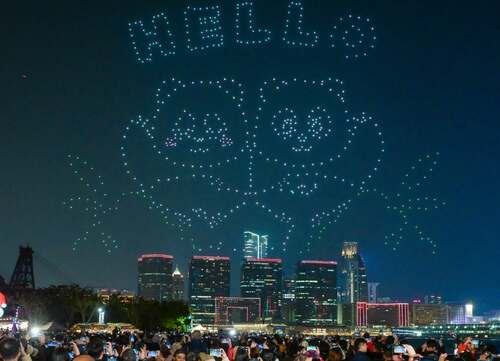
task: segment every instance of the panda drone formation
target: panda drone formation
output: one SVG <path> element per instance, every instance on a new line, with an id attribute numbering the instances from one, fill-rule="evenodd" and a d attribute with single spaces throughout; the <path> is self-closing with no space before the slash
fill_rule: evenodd
<path id="1" fill-rule="evenodd" d="M 398 231 L 386 235 L 385 244 L 396 251 L 406 231 L 413 227 L 419 238 L 430 243 L 434 250 L 437 244 L 422 231 L 422 227 L 411 222 L 412 211 L 428 211 L 442 205 L 436 198 L 420 197 L 416 194 L 419 188 L 409 190 L 405 189 L 395 195 L 382 191 L 371 184 L 379 170 L 385 150 L 382 132 L 378 123 L 364 113 L 352 114 L 345 104 L 345 91 L 341 80 L 329 77 L 324 79 L 302 79 L 293 77 L 286 79 L 272 78 L 262 84 L 257 93 L 258 107 L 253 115 L 247 114 L 243 105 L 246 101 L 245 85 L 233 79 L 186 81 L 173 78 L 163 82 L 156 93 L 153 111 L 147 116 L 140 115 L 126 126 L 121 147 L 122 166 L 136 188 L 113 199 L 99 189 L 102 180 L 86 162 L 77 157 L 69 156 L 70 164 L 81 183 L 87 196 L 71 196 L 64 204 L 70 208 L 79 207 L 91 216 L 91 221 L 82 235 L 76 239 L 73 245 L 74 250 L 94 232 L 109 253 L 118 247 L 118 242 L 111 236 L 101 230 L 106 218 L 118 211 L 121 200 L 129 197 L 145 201 L 149 210 L 157 211 L 163 223 L 176 228 L 182 233 L 191 228 L 194 219 L 201 220 L 211 229 L 221 226 L 242 209 L 250 206 L 257 208 L 287 228 L 280 250 L 285 253 L 296 226 L 294 218 L 281 209 L 276 209 L 263 199 L 265 195 L 272 193 L 284 194 L 291 199 L 310 196 L 321 191 L 325 186 L 337 183 L 351 188 L 355 194 L 330 210 L 316 210 L 310 221 L 310 236 L 305 248 L 306 253 L 310 250 L 311 244 L 324 236 L 329 226 L 338 223 L 353 202 L 368 194 L 376 195 L 383 205 L 402 222 Z M 147 140 L 156 157 L 173 170 L 190 170 L 189 181 L 202 182 L 216 192 L 224 193 L 232 202 L 231 206 L 214 211 L 198 207 L 183 209 L 158 199 L 155 191 L 163 184 L 183 183 L 187 178 L 174 171 L 158 175 L 153 183 L 147 183 L 130 164 L 127 142 L 134 135 L 136 130 Z M 313 48 L 321 45 L 326 38 L 331 48 L 343 50 L 345 59 L 365 58 L 375 46 L 375 30 L 370 19 L 350 14 L 339 18 L 325 39 L 312 30 L 306 31 L 303 24 L 304 8 L 301 1 L 290 0 L 280 40 L 289 47 Z M 140 64 L 151 63 L 155 58 L 175 55 L 180 51 L 166 12 L 152 16 L 149 22 L 138 20 L 129 23 L 129 34 L 135 57 Z M 188 54 L 225 46 L 220 4 L 213 5 L 200 7 L 186 6 L 184 13 L 184 27 Z M 162 121 L 169 105 L 187 89 L 204 90 L 220 95 L 238 118 L 244 130 L 244 139 L 236 139 L 230 128 L 230 118 L 216 112 L 197 112 L 190 108 L 179 109 L 167 135 L 159 134 L 155 122 Z M 337 162 L 349 156 L 349 151 L 359 132 L 370 128 L 377 145 L 372 166 L 362 179 L 354 180 L 334 171 Z M 235 1 L 234 43 L 244 47 L 272 44 L 274 31 L 257 26 L 253 1 Z M 323 92 L 328 100 L 325 104 L 335 103 L 335 110 L 325 105 L 315 105 L 304 112 L 288 106 L 273 107 L 272 96 L 290 87 L 319 90 Z M 225 179 L 223 170 L 237 163 L 246 163 L 247 180 L 239 183 Z M 321 153 L 321 144 L 327 144 L 342 133 L 344 142 L 337 152 L 310 161 L 309 155 Z M 278 177 L 263 185 L 256 181 L 256 168 L 262 164 L 277 169 Z M 286 159 L 260 141 L 262 133 L 272 135 L 291 156 Z M 78 168 L 86 167 L 98 179 L 95 184 L 89 181 Z M 185 151 L 193 157 L 186 160 L 179 160 L 175 156 L 177 150 Z M 189 237 L 194 252 L 201 252 L 205 249 Z M 223 244 L 218 242 L 207 247 L 220 250 Z M 215 151 L 219 157 L 207 157 Z M 262 119 L 272 119 L 268 124 Z"/>

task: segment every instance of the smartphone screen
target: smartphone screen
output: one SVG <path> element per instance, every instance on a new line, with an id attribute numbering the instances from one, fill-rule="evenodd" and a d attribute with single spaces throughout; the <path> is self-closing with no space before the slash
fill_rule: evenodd
<path id="1" fill-rule="evenodd" d="M 402 346 L 398 345 L 395 345 L 394 348 L 393 352 L 399 354 L 405 354 L 406 352 L 406 348 Z"/>
<path id="2" fill-rule="evenodd" d="M 212 356 L 217 357 L 221 357 L 222 353 L 220 349 L 210 349 L 209 353 L 211 357 Z"/>

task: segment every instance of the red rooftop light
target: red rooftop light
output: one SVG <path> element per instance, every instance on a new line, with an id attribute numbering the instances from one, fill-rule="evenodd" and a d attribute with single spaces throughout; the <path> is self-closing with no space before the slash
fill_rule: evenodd
<path id="1" fill-rule="evenodd" d="M 192 259 L 199 260 L 230 260 L 230 258 L 226 256 L 193 256 Z"/>
<path id="2" fill-rule="evenodd" d="M 258 258 L 250 257 L 245 260 L 252 262 L 261 262 L 278 263 L 282 263 L 282 259 L 278 258 Z"/>
<path id="3" fill-rule="evenodd" d="M 138 261 L 141 262 L 145 259 L 158 258 L 170 260 L 174 258 L 172 255 L 164 254 L 144 254 L 138 258 Z"/>
<path id="4" fill-rule="evenodd" d="M 328 265 L 337 265 L 337 263 L 336 261 L 332 261 L 316 260 L 302 260 L 301 263 L 304 264 L 311 264 Z"/>

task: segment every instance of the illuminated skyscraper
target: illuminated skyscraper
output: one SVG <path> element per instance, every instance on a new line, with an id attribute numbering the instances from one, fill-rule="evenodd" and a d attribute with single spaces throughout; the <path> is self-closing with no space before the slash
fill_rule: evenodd
<path id="1" fill-rule="evenodd" d="M 295 307 L 296 309 L 295 300 L 295 276 L 290 277 L 285 277 L 283 283 L 283 291 L 282 298 L 281 315 L 283 320 L 287 322 L 294 322 L 295 318 Z"/>
<path id="2" fill-rule="evenodd" d="M 215 321 L 215 297 L 229 297 L 230 293 L 230 258 L 218 256 L 193 256 L 190 262 L 189 279 L 189 301 L 192 312 L 193 324 L 212 325 Z"/>
<path id="3" fill-rule="evenodd" d="M 368 286 L 366 272 L 366 267 L 363 259 L 359 253 L 357 242 L 344 242 L 342 250 L 341 257 L 339 264 L 338 280 L 339 294 L 339 302 L 345 304 L 349 303 L 354 304 L 358 302 L 368 302 Z"/>
<path id="4" fill-rule="evenodd" d="M 261 314 L 266 319 L 276 319 L 280 317 L 280 313 L 282 292 L 282 259 L 258 258 L 246 258 L 242 264 L 240 290 L 241 288 L 241 296 L 247 298 L 261 298 Z"/>
<path id="5" fill-rule="evenodd" d="M 146 254 L 138 257 L 138 296 L 150 300 L 155 300 L 160 302 L 168 300 L 172 298 L 172 266 L 173 256 L 164 254 Z"/>
<path id="6" fill-rule="evenodd" d="M 452 324 L 465 324 L 466 322 L 466 305 L 465 305 L 461 303 L 448 303 L 449 311 L 449 322 Z"/>
<path id="7" fill-rule="evenodd" d="M 176 268 L 172 275 L 172 299 L 175 300 L 184 300 L 184 293 L 185 287 L 184 276 L 179 270 L 177 266 Z"/>
<path id="8" fill-rule="evenodd" d="M 337 315 L 337 294 L 336 281 L 337 263 L 333 261 L 304 260 L 298 263 L 296 277 L 294 285 L 295 311 L 295 321 L 299 323 L 313 325 L 332 325 L 336 323 Z"/>
<path id="9" fill-rule="evenodd" d="M 268 236 L 266 235 L 261 235 L 248 231 L 244 231 L 244 258 L 267 258 Z"/>

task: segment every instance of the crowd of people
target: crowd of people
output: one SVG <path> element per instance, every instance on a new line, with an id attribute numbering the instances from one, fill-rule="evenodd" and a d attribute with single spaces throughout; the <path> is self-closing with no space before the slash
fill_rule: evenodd
<path id="1" fill-rule="evenodd" d="M 115 331 L 111 334 L 72 334 L 40 335 L 34 337 L 14 335 L 0 330 L 0 361 L 484 361 L 500 361 L 500 356 L 494 346 L 490 344 L 477 345 L 470 337 L 457 344 L 455 350 L 447 354 L 442 340 L 429 339 L 417 347 L 413 347 L 407 340 L 392 336 L 381 336 L 371 337 L 368 333 L 359 338 L 330 337 L 316 337 L 246 334 L 238 336 L 222 335 L 203 335 L 197 330 L 188 335 L 159 333 L 151 334 L 140 334 Z"/>

